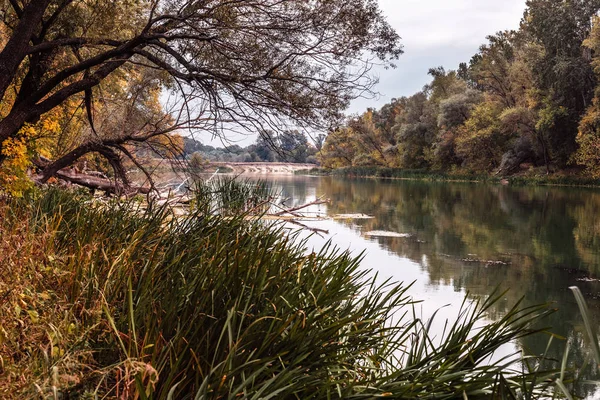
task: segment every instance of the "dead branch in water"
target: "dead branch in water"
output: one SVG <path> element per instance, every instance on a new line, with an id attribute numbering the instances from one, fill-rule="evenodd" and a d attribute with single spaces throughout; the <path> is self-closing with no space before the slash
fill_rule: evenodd
<path id="1" fill-rule="evenodd" d="M 288 209 L 286 209 L 280 212 L 272 214 L 270 215 L 277 216 L 281 216 L 287 214 L 292 214 L 296 211 L 298 211 L 309 207 L 315 205 L 329 204 L 330 203 L 330 199 L 323 200 L 323 197 L 320 197 L 320 198 L 312 202 L 299 206 Z"/>

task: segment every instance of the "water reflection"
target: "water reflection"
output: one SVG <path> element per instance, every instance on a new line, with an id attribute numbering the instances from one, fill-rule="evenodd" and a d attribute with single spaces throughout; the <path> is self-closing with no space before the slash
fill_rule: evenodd
<path id="1" fill-rule="evenodd" d="M 490 313 L 490 319 L 498 318 L 523 296 L 525 305 L 553 302 L 559 310 L 544 322 L 552 331 L 571 341 L 573 362 L 581 364 L 586 353 L 579 313 L 569 286 L 578 285 L 586 297 L 594 316 L 600 316 L 600 250 L 600 190 L 538 187 L 521 188 L 451 183 L 430 183 L 406 181 L 343 180 L 331 178 L 279 178 L 277 183 L 296 205 L 323 195 L 332 200 L 326 211 L 329 215 L 359 213 L 371 214 L 375 219 L 347 221 L 325 221 L 319 226 L 331 230 L 336 244 L 358 250 L 367 249 L 365 265 L 397 280 L 408 282 L 415 280 L 415 297 L 425 300 L 424 307 L 436 308 L 445 304 L 460 302 L 467 291 L 471 297 L 486 296 L 495 288 L 510 289 L 503 300 Z M 549 337 L 536 336 L 523 339 L 520 344 L 531 353 L 543 354 Z M 365 238 L 366 231 L 387 231 L 411 234 L 405 238 Z M 564 340 L 552 347 L 550 355 L 560 360 L 565 344 Z"/>

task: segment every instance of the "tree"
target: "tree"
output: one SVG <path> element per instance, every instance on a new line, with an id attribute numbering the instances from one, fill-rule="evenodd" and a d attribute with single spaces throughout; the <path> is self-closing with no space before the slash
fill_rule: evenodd
<path id="1" fill-rule="evenodd" d="M 274 162 L 277 158 L 277 154 L 275 150 L 277 146 L 273 140 L 274 134 L 273 132 L 261 132 L 258 136 L 256 141 L 254 150 L 260 159 L 260 160 L 268 162 Z"/>
<path id="2" fill-rule="evenodd" d="M 456 71 L 446 71 L 442 66 L 429 69 L 428 74 L 433 77 L 432 82 L 428 84 L 423 88 L 423 92 L 431 102 L 436 103 L 453 95 L 461 93 L 465 91 L 468 84 L 459 77 Z"/>
<path id="3" fill-rule="evenodd" d="M 327 138 L 319 155 L 320 164 L 327 168 L 338 168 L 352 166 L 354 160 L 362 151 L 358 146 L 351 128 L 344 126 L 334 130 L 328 134 Z"/>
<path id="4" fill-rule="evenodd" d="M 424 168 L 429 166 L 428 154 L 431 148 L 437 133 L 436 114 L 435 105 L 432 101 L 428 99 L 425 93 L 420 92 L 408 98 L 407 98 L 403 109 L 396 118 L 396 124 L 394 128 L 399 156 L 399 165 L 404 168 Z"/>
<path id="5" fill-rule="evenodd" d="M 592 19 L 600 8 L 600 0 L 577 0 L 573 1 L 553 0 L 528 0 L 522 30 L 543 47 L 543 55 L 534 63 L 533 68 L 536 84 L 546 98 L 545 103 L 552 110 L 562 110 L 566 112 L 552 113 L 556 118 L 550 125 L 547 135 L 551 155 L 559 165 L 565 165 L 576 148 L 576 140 L 578 122 L 591 102 L 596 82 L 596 78 L 590 63 L 591 57 L 590 49 L 582 48 L 583 41 L 590 35 Z"/>
<path id="6" fill-rule="evenodd" d="M 364 165 L 372 165 L 389 166 L 390 160 L 385 147 L 390 146 L 382 132 L 378 127 L 374 118 L 375 113 L 373 109 L 369 109 L 363 115 L 354 118 L 350 118 L 348 122 L 348 126 L 353 135 L 353 139 L 356 141 L 356 145 L 360 150 L 359 158 L 353 161 L 353 164 Z"/>
<path id="7" fill-rule="evenodd" d="M 513 91 L 510 73 L 510 67 L 515 58 L 515 50 L 513 44 L 516 34 L 516 32 L 501 32 L 487 37 L 489 43 L 481 46 L 478 53 L 471 60 L 469 71 L 469 78 L 475 82 L 477 88 L 487 93 L 497 101 L 502 103 L 504 107 L 512 107 L 516 105 L 516 101 Z"/>
<path id="8" fill-rule="evenodd" d="M 458 93 L 440 101 L 438 108 L 437 121 L 437 128 L 438 132 L 432 147 L 431 158 L 432 165 L 437 169 L 447 169 L 454 165 L 460 165 L 461 161 L 456 153 L 456 139 L 461 127 L 471 117 L 473 109 L 483 100 L 483 96 L 478 90 L 467 88 L 464 92 Z"/>
<path id="9" fill-rule="evenodd" d="M 488 172 L 500 166 L 502 155 L 506 152 L 510 136 L 503 131 L 500 121 L 501 108 L 492 102 L 483 102 L 474 108 L 471 116 L 460 129 L 457 139 L 457 153 L 463 161 L 463 166 L 471 171 Z"/>
<path id="10" fill-rule="evenodd" d="M 574 156 L 574 160 L 581 165 L 585 166 L 592 176 L 596 177 L 600 177 L 600 87 L 596 87 L 594 97 L 591 104 L 580 122 L 576 140 L 579 147 Z M 600 18 L 596 17 L 594 23 L 591 33 L 584 43 L 585 47 L 591 50 L 594 55 L 592 62 L 596 76 L 600 75 Z"/>
<path id="11" fill-rule="evenodd" d="M 282 151 L 279 157 L 281 161 L 297 163 L 305 163 L 309 154 L 309 145 L 307 137 L 303 133 L 296 130 L 291 131 L 285 131 L 278 136 L 279 148 Z"/>
<path id="12" fill-rule="evenodd" d="M 463 92 L 453 95 L 448 98 L 441 101 L 439 107 L 437 119 L 438 126 L 448 129 L 456 128 L 464 123 L 469 118 L 474 107 L 482 101 L 482 94 L 478 90 L 468 89 Z"/>
<path id="13" fill-rule="evenodd" d="M 402 53 L 398 36 L 383 18 L 375 0 L 316 0 L 310 2 L 271 0 L 224 1 L 220 0 L 116 0 L 108 2 L 88 2 L 81 0 L 0 0 L 2 36 L 0 55 L 0 99 L 3 111 L 0 115 L 0 166 L 7 159 L 6 148 L 16 141 L 29 142 L 33 137 L 20 133 L 24 128 L 37 123 L 48 113 L 72 99 L 78 99 L 88 121 L 88 131 L 99 133 L 94 140 L 79 144 L 63 162 L 43 166 L 45 180 L 58 167 L 90 152 L 101 153 L 117 170 L 120 157 L 127 154 L 126 143 L 135 143 L 182 129 L 205 129 L 219 135 L 232 130 L 254 131 L 283 126 L 296 126 L 323 129 L 339 118 L 341 112 L 352 98 L 370 89 L 375 80 L 368 74 L 371 64 L 362 57 L 369 51 L 388 66 Z M 145 70 L 157 72 L 158 86 L 179 93 L 172 97 L 160 121 L 165 124 L 130 135 L 122 135 L 116 140 L 97 131 L 94 124 L 95 102 L 103 85 L 111 79 Z"/>

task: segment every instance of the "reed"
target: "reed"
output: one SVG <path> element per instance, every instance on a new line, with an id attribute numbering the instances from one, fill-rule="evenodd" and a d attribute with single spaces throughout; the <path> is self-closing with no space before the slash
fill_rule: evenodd
<path id="1" fill-rule="evenodd" d="M 550 311 L 546 306 L 522 307 L 518 304 L 495 323 L 486 323 L 486 312 L 503 293 L 475 302 L 465 300 L 459 319 L 448 326 L 441 339 L 432 337 L 431 321 L 421 321 L 414 313 L 414 302 L 407 294 L 407 286 L 391 282 L 379 283 L 372 273 L 360 267 L 361 259 L 328 245 L 318 252 L 309 252 L 305 243 L 279 225 L 243 218 L 248 205 L 234 202 L 250 193 L 267 197 L 267 188 L 241 188 L 231 181 L 222 181 L 199 188 L 196 207 L 186 217 L 176 217 L 168 207 L 120 201 L 100 203 L 83 194 L 51 189 L 25 199 L 4 199 L 0 205 L 1 265 L 7 265 L 0 278 L 1 362 L 0 395 L 4 398 L 35 398 L 216 399 L 359 399 L 384 397 L 405 398 L 535 398 L 552 392 L 558 372 L 527 368 L 520 356 L 490 362 L 490 356 L 505 344 L 536 332 L 531 326 Z M 235 211 L 215 212 L 231 200 Z"/>

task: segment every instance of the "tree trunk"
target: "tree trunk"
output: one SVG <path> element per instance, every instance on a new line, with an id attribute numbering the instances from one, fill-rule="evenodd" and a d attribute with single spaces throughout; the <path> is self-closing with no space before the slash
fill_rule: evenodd
<path id="1" fill-rule="evenodd" d="M 87 154 L 95 150 L 95 143 L 88 143 L 78 147 L 52 163 L 44 168 L 43 167 L 42 177 L 40 180 L 41 183 L 46 183 L 49 179 L 57 174 L 61 170 L 65 168 L 74 164 L 78 159 Z"/>
<path id="2" fill-rule="evenodd" d="M 44 14 L 51 0 L 37 0 L 28 2 L 24 9 L 18 25 L 12 33 L 9 40 L 0 53 L 0 100 L 3 99 L 5 92 L 13 81 L 16 73 L 19 67 L 27 55 L 27 51 L 31 40 L 40 29 Z"/>
<path id="3" fill-rule="evenodd" d="M 15 137 L 23 125 L 27 122 L 28 116 L 21 108 L 13 109 L 4 119 L 0 120 L 0 153 L 2 149 L 1 147 L 3 142 L 8 138 Z"/>

